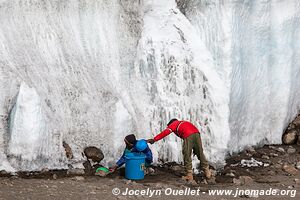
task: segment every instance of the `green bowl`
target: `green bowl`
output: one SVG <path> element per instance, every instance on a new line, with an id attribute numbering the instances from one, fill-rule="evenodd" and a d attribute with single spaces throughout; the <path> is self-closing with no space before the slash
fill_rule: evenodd
<path id="1" fill-rule="evenodd" d="M 109 169 L 108 169 L 104 167 L 100 167 L 96 169 L 96 172 L 103 171 L 106 173 L 109 173 Z"/>

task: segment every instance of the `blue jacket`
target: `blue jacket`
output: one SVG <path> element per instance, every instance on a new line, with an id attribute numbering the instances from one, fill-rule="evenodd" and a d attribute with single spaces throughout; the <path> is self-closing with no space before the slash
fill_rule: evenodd
<path id="1" fill-rule="evenodd" d="M 119 168 L 120 167 L 124 164 L 125 164 L 125 158 L 126 154 L 133 152 L 139 152 L 135 147 L 135 146 L 130 150 L 126 148 L 125 149 L 121 157 L 117 162 L 116 164 Z M 145 165 L 148 166 L 153 162 L 153 159 L 152 152 L 148 145 L 147 144 L 147 148 L 143 151 L 141 152 L 146 155 L 145 161 Z"/>

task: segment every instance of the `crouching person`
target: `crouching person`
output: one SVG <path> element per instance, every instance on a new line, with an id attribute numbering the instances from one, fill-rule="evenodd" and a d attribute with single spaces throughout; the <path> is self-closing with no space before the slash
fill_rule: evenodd
<path id="1" fill-rule="evenodd" d="M 145 171 L 146 175 L 149 171 L 151 172 L 154 170 L 150 167 L 153 160 L 152 152 L 148 145 L 146 140 L 140 139 L 142 140 L 136 140 L 136 138 L 134 134 L 129 134 L 131 135 L 127 135 L 124 140 L 126 146 L 122 155 L 120 159 L 117 161 L 115 166 L 111 168 L 110 169 L 111 172 L 113 172 L 125 164 L 126 158 L 125 158 L 128 153 L 137 152 L 142 152 L 145 156 L 145 165 L 146 169 Z"/>

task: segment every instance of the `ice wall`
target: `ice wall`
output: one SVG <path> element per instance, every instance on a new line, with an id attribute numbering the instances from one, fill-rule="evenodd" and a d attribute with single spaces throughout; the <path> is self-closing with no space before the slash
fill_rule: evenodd
<path id="1" fill-rule="evenodd" d="M 71 164 L 75 165 L 82 160 L 81 151 L 86 145 L 93 145 L 102 148 L 106 156 L 105 161 L 108 165 L 115 161 L 122 152 L 124 135 L 134 133 L 140 138 L 151 137 L 163 129 L 169 120 L 175 117 L 193 121 L 201 130 L 206 153 L 212 164 L 222 164 L 226 153 L 237 151 L 248 145 L 254 145 L 266 143 L 279 143 L 282 131 L 299 110 L 300 100 L 299 86 L 300 56 L 297 50 L 300 46 L 300 3 L 296 0 L 274 1 L 254 0 L 235 1 L 199 0 L 167 0 L 163 1 L 147 0 L 92 0 L 88 1 L 72 0 L 68 1 L 48 0 L 1 0 L 0 6 L 0 169 L 13 170 L 32 170 L 46 168 L 61 168 Z M 152 146 L 156 161 L 182 161 L 181 152 L 181 141 L 173 135 Z M 74 151 L 76 157 L 70 162 L 65 157 L 61 141 L 66 141 Z"/>

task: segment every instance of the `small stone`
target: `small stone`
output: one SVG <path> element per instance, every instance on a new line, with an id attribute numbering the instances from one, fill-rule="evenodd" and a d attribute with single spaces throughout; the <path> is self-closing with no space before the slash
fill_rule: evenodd
<path id="1" fill-rule="evenodd" d="M 246 153 L 247 152 L 251 154 L 255 153 L 256 152 L 254 148 L 253 147 L 249 147 L 246 149 Z"/>
<path id="2" fill-rule="evenodd" d="M 279 155 L 275 153 L 270 153 L 270 156 L 274 157 L 278 157 Z"/>
<path id="3" fill-rule="evenodd" d="M 139 184 L 135 181 L 133 181 L 130 183 L 134 186 L 138 185 Z"/>
<path id="4" fill-rule="evenodd" d="M 285 153 L 285 150 L 281 147 L 280 147 L 276 149 L 278 152 Z"/>
<path id="5" fill-rule="evenodd" d="M 292 154 L 296 152 L 296 149 L 294 147 L 290 146 L 289 147 L 287 150 L 287 153 Z"/>
<path id="6" fill-rule="evenodd" d="M 233 179 L 233 183 L 236 185 L 242 185 L 242 183 L 240 179 L 234 178 Z"/>
<path id="7" fill-rule="evenodd" d="M 96 194 L 96 192 L 95 191 L 91 191 L 90 194 Z"/>
<path id="8" fill-rule="evenodd" d="M 266 160 L 270 159 L 270 157 L 266 155 L 264 155 L 263 154 L 262 159 L 268 159 Z"/>
<path id="9" fill-rule="evenodd" d="M 133 182 L 130 180 L 124 180 L 124 183 L 127 185 L 131 184 Z"/>
<path id="10" fill-rule="evenodd" d="M 249 198 L 258 198 L 259 196 L 260 195 L 253 193 L 255 194 L 251 194 L 250 193 Z"/>
<path id="11" fill-rule="evenodd" d="M 71 147 L 70 148 L 69 144 L 67 144 L 64 140 L 63 142 L 63 147 L 65 148 L 65 152 L 66 156 L 68 159 L 72 159 L 73 157 L 73 153 Z"/>
<path id="12" fill-rule="evenodd" d="M 286 132 L 283 134 L 282 139 L 283 144 L 288 144 L 286 145 L 294 144 L 296 142 L 297 138 L 297 130 L 295 129 L 291 129 L 293 130 L 290 130 Z"/>
<path id="13" fill-rule="evenodd" d="M 85 173 L 84 169 L 81 169 L 76 168 L 72 169 L 68 169 L 67 174 L 70 175 L 84 175 Z"/>
<path id="14" fill-rule="evenodd" d="M 298 178 L 297 178 L 295 180 L 294 178 L 294 182 L 297 184 L 300 184 L 300 182 Z"/>
<path id="15" fill-rule="evenodd" d="M 52 178 L 55 180 L 57 179 L 57 174 L 53 174 Z"/>
<path id="16" fill-rule="evenodd" d="M 224 174 L 226 175 L 224 176 L 235 177 L 235 174 L 231 172 L 231 173 Z"/>
<path id="17" fill-rule="evenodd" d="M 72 178 L 71 179 L 71 180 L 80 181 L 86 180 L 85 179 L 85 178 L 81 176 L 76 176 Z"/>
<path id="18" fill-rule="evenodd" d="M 1 170 L 0 173 L 0 175 L 8 175 L 8 172 L 4 171 L 6 170 Z"/>
<path id="19" fill-rule="evenodd" d="M 211 184 L 216 184 L 216 179 L 214 175 L 213 177 L 212 177 L 209 179 L 207 181 L 208 184 L 213 185 Z"/>
<path id="20" fill-rule="evenodd" d="M 292 175 L 296 175 L 298 172 L 298 171 L 294 166 L 290 165 L 283 165 L 282 169 L 284 169 L 282 170 Z"/>
<path id="21" fill-rule="evenodd" d="M 293 186 L 288 186 L 288 189 L 293 189 L 295 187 Z"/>
<path id="22" fill-rule="evenodd" d="M 249 176 L 240 176 L 239 178 L 242 184 L 242 185 L 252 183 L 253 181 L 253 179 Z"/>
<path id="23" fill-rule="evenodd" d="M 49 172 L 49 169 L 47 168 L 43 168 L 41 171 L 41 173 L 44 173 Z"/>
<path id="24" fill-rule="evenodd" d="M 276 150 L 276 147 L 272 146 L 269 146 L 270 149 Z"/>
<path id="25" fill-rule="evenodd" d="M 300 162 L 299 160 L 296 164 L 296 167 L 299 171 L 300 169 Z"/>

